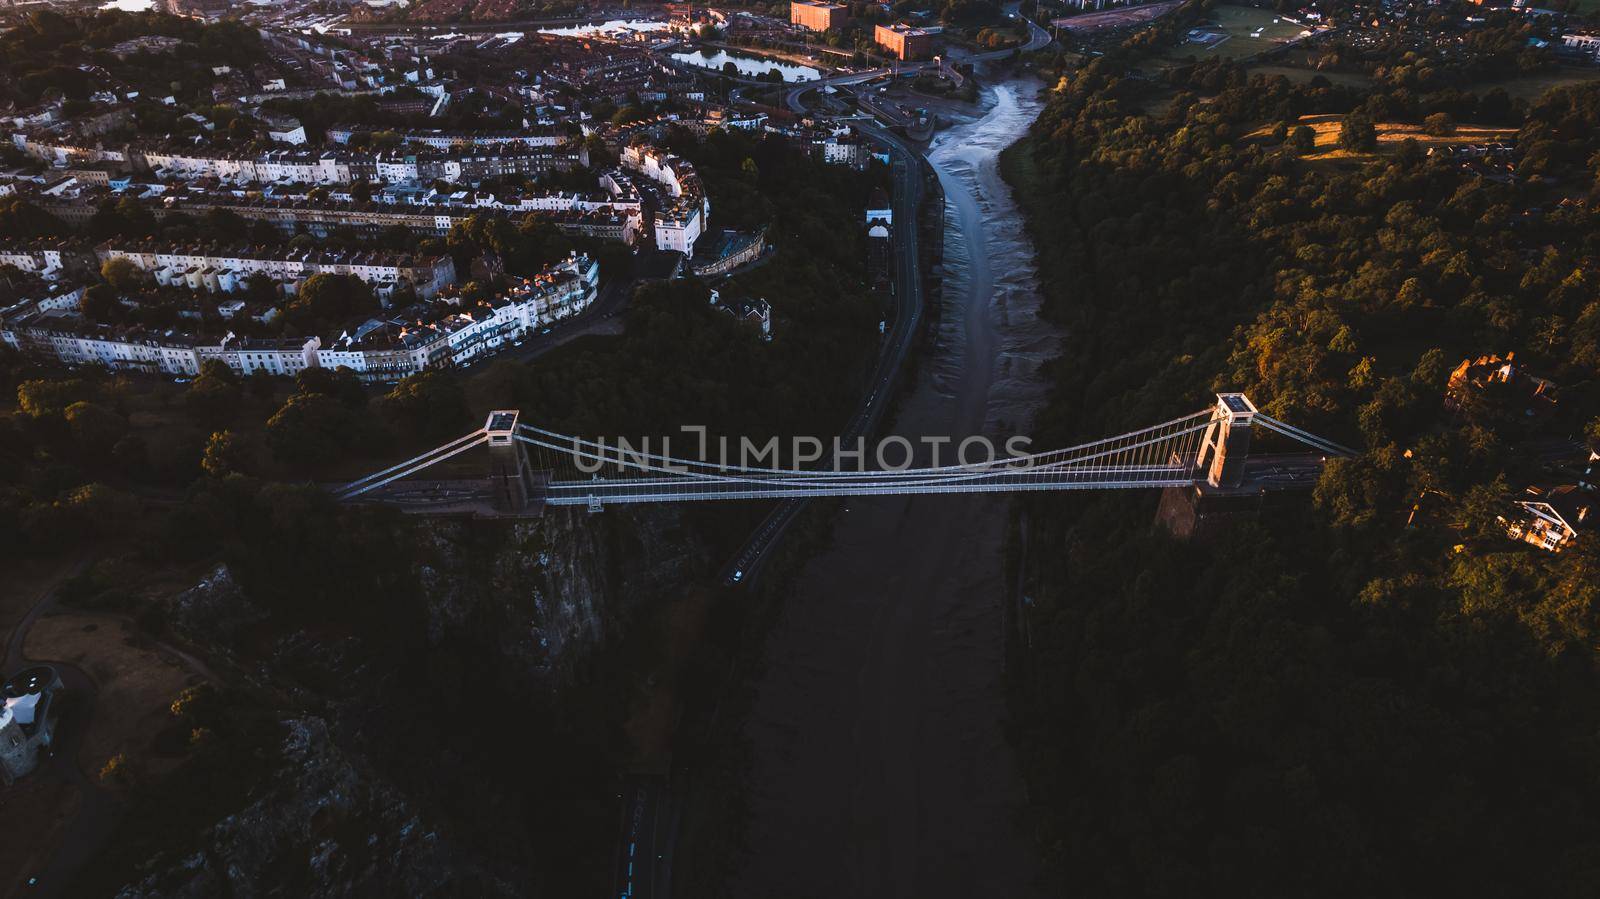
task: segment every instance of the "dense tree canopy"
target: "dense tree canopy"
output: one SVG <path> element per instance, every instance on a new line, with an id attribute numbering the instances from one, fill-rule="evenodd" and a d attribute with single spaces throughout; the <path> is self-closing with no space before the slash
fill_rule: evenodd
<path id="1" fill-rule="evenodd" d="M 1119 497 L 1032 504 L 1035 597 L 1028 662 L 1016 683 L 1026 758 L 1051 876 L 1064 895 L 1593 895 L 1600 885 L 1592 860 L 1600 841 L 1600 757 L 1595 751 L 1600 664 L 1594 535 L 1558 556 L 1509 541 L 1497 521 L 1514 489 L 1552 476 L 1525 447 L 1530 440 L 1581 434 L 1600 411 L 1592 386 L 1600 372 L 1600 299 L 1591 262 L 1600 248 L 1593 155 L 1600 149 L 1600 87 L 1561 89 L 1528 106 L 1380 82 L 1368 91 L 1252 75 L 1226 62 L 1179 68 L 1161 86 L 1128 78 L 1117 53 L 1068 75 L 1027 141 L 1008 161 L 1031 215 L 1050 310 L 1078 339 L 1051 369 L 1055 392 L 1038 428 L 1052 444 L 1126 429 L 1205 405 L 1211 390 L 1244 390 L 1268 413 L 1363 449 L 1359 458 L 1329 464 L 1315 493 L 1211 542 L 1183 544 L 1152 528 L 1153 503 Z M 1517 124 L 1516 178 L 1494 176 L 1414 144 L 1373 144 L 1371 126 L 1444 113 L 1455 123 Z M 1507 352 L 1563 386 L 1558 409 L 1533 419 L 1486 392 L 1481 408 L 1443 409 L 1445 375 L 1463 357 Z M 1301 115 L 1341 115 L 1349 160 L 1310 160 Z"/>

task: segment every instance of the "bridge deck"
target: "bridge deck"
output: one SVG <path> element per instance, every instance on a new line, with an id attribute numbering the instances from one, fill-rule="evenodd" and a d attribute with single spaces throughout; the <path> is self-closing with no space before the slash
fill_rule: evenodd
<path id="1" fill-rule="evenodd" d="M 929 481 L 843 480 L 832 484 L 824 479 L 809 482 L 764 484 L 753 481 L 711 482 L 664 479 L 599 479 L 588 481 L 551 482 L 545 497 L 546 505 L 559 506 L 617 503 L 761 499 L 809 497 L 1006 492 L 1085 489 L 1125 489 L 1185 486 L 1197 483 L 1193 473 L 1181 467 L 1129 471 L 1070 472 L 1042 474 L 1027 471 L 986 475 L 982 479 Z"/>

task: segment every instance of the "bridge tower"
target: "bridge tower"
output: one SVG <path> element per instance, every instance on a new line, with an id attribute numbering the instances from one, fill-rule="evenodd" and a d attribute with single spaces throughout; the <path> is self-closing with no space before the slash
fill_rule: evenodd
<path id="1" fill-rule="evenodd" d="M 1243 393 L 1219 393 L 1212 426 L 1206 433 L 1206 438 L 1200 454 L 1200 462 L 1203 466 L 1209 453 L 1210 459 L 1206 479 L 1209 486 L 1231 488 L 1242 485 L 1245 463 L 1250 449 L 1252 425 L 1257 409 Z"/>
<path id="2" fill-rule="evenodd" d="M 1185 539 L 1212 534 L 1226 529 L 1232 522 L 1256 518 L 1266 495 L 1259 484 L 1246 484 L 1245 469 L 1250 450 L 1252 428 L 1257 409 L 1242 393 L 1219 393 L 1194 464 L 1195 482 L 1190 486 L 1165 488 L 1157 513 L 1157 523 L 1178 537 Z"/>
<path id="3" fill-rule="evenodd" d="M 519 516 L 528 514 L 533 499 L 540 491 L 523 446 L 515 439 L 520 415 L 519 410 L 496 410 L 489 413 L 484 428 L 489 455 L 488 481 L 491 489 L 491 502 L 496 511 L 504 515 Z"/>

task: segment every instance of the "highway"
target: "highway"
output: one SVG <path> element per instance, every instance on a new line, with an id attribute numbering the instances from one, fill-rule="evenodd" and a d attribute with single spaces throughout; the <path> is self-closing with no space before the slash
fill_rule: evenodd
<path id="1" fill-rule="evenodd" d="M 893 169 L 895 274 L 893 322 L 862 401 L 842 435 L 844 443 L 851 444 L 875 429 L 891 396 L 893 383 L 908 355 L 924 309 L 918 238 L 918 221 L 923 189 L 920 152 L 896 135 L 871 125 L 860 128 L 870 138 L 890 148 Z M 780 501 L 723 569 L 718 579 L 730 586 L 747 582 L 805 505 L 803 498 Z"/>
<path id="2" fill-rule="evenodd" d="M 624 784 L 621 831 L 625 837 L 618 850 L 612 895 L 618 899 L 651 899 L 659 888 L 665 894 L 666 879 L 660 869 L 665 866 L 664 852 L 659 840 L 663 826 L 662 814 L 666 801 L 663 795 L 667 788 L 666 778 L 658 775 L 628 775 Z"/>

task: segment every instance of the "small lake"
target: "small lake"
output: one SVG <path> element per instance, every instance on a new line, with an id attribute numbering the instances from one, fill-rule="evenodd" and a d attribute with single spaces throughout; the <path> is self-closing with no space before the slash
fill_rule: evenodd
<path id="1" fill-rule="evenodd" d="M 696 51 L 677 52 L 670 55 L 677 61 L 720 72 L 726 63 L 732 63 L 744 77 L 757 77 L 773 70 L 780 72 L 785 82 L 794 83 L 821 79 L 821 72 L 814 67 L 719 49 L 713 52 L 707 48 Z"/>
<path id="2" fill-rule="evenodd" d="M 611 20 L 601 23 L 594 23 L 565 27 L 540 29 L 540 33 L 571 37 L 616 36 L 631 32 L 650 32 L 666 30 L 671 27 L 670 23 L 656 20 Z"/>

